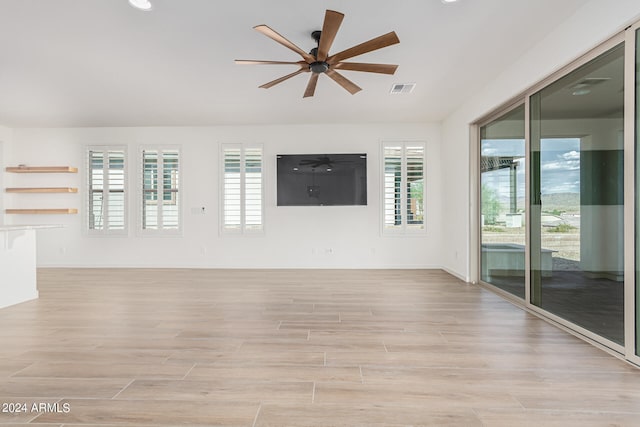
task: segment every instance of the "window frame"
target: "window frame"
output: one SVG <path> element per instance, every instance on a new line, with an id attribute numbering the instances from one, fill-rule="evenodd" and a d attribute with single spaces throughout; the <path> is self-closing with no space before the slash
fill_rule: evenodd
<path id="1" fill-rule="evenodd" d="M 139 146 L 137 163 L 138 167 L 137 173 L 138 179 L 136 201 L 139 211 L 137 217 L 138 221 L 137 232 L 140 236 L 153 236 L 162 237 L 181 236 L 183 232 L 184 210 L 182 200 L 182 195 L 184 187 L 184 182 L 182 170 L 183 157 L 182 154 L 182 149 L 180 145 L 157 145 L 152 144 Z M 171 200 L 177 205 L 178 224 L 176 228 L 163 228 L 162 210 L 158 209 L 158 219 L 159 227 L 155 229 L 144 227 L 145 221 L 144 217 L 145 213 L 144 205 L 146 191 L 144 187 L 144 170 L 145 151 L 154 151 L 158 153 L 158 159 L 164 159 L 164 152 L 177 152 L 178 163 L 177 170 L 177 183 L 175 191 L 171 190 L 169 194 L 172 194 Z M 162 186 L 157 185 L 154 193 L 156 202 L 160 198 L 159 194 L 162 194 L 164 200 L 165 192 Z M 163 166 L 161 162 L 158 162 L 158 177 L 162 176 Z"/>
<path id="2" fill-rule="evenodd" d="M 128 150 L 126 145 L 85 145 L 85 161 L 86 167 L 85 179 L 83 180 L 85 187 L 85 194 L 83 206 L 83 210 L 86 210 L 83 215 L 85 225 L 83 229 L 88 236 L 95 237 L 126 237 L 129 233 L 129 187 L 128 166 L 129 168 Z M 122 229 L 108 229 L 110 228 L 99 229 L 91 228 L 90 216 L 92 211 L 91 205 L 93 189 L 91 183 L 92 178 L 91 155 L 93 151 L 98 152 L 103 152 L 103 161 L 109 159 L 109 152 L 121 152 L 123 156 L 123 221 L 124 225 Z M 109 168 L 103 168 L 103 181 L 108 184 L 103 187 L 103 212 L 105 206 L 108 206 L 109 195 L 108 182 L 109 184 L 108 174 Z M 109 214 L 107 210 L 104 216 L 106 225 L 108 223 Z M 105 205 L 104 201 L 108 202 Z"/>
<path id="3" fill-rule="evenodd" d="M 427 149 L 427 143 L 423 140 L 383 140 L 380 144 L 380 164 L 381 176 L 380 183 L 381 187 L 380 194 L 380 202 L 381 206 L 380 210 L 381 218 L 380 222 L 381 234 L 385 236 L 423 236 L 427 233 L 426 210 L 426 202 L 427 190 L 426 185 L 427 177 L 426 173 Z M 422 180 L 423 184 L 422 193 L 422 203 L 419 207 L 422 211 L 422 222 L 420 227 L 412 226 L 408 222 L 407 213 L 406 209 L 408 205 L 409 198 L 405 191 L 400 191 L 400 200 L 399 205 L 401 225 L 395 227 L 388 227 L 386 223 L 386 164 L 387 157 L 385 152 L 389 148 L 395 148 L 399 148 L 401 152 L 400 163 L 401 173 L 400 188 L 407 188 L 407 177 L 408 173 L 407 152 L 408 148 L 418 147 L 422 149 Z"/>
<path id="4" fill-rule="evenodd" d="M 239 236 L 262 236 L 265 232 L 265 156 L 263 144 L 255 143 L 221 143 L 219 150 L 219 208 L 219 234 L 222 236 L 234 235 Z M 226 174 L 225 153 L 228 149 L 238 150 L 240 157 L 240 187 L 238 196 L 240 201 L 240 224 L 234 228 L 227 225 L 226 220 L 226 207 L 225 200 L 227 194 L 225 176 Z M 253 229 L 247 225 L 247 209 L 246 205 L 247 199 L 246 195 L 247 189 L 247 178 L 246 151 L 254 149 L 260 150 L 260 221 L 259 229 Z"/>

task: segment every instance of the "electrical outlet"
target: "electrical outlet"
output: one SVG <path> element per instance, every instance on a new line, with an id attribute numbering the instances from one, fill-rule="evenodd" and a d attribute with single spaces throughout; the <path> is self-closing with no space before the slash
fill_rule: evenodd
<path id="1" fill-rule="evenodd" d="M 191 214 L 194 215 L 205 215 L 206 213 L 206 207 L 202 206 L 203 207 L 192 207 L 191 210 Z"/>

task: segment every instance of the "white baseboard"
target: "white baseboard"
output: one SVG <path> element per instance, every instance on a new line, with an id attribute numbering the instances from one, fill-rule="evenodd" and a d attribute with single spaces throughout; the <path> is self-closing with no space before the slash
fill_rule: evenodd
<path id="1" fill-rule="evenodd" d="M 460 273 L 443 266 L 439 268 L 450 274 L 467 283 L 471 283 L 471 281 L 469 277 L 464 275 Z"/>
<path id="2" fill-rule="evenodd" d="M 99 269 L 128 269 L 162 268 L 171 269 L 223 269 L 238 270 L 242 269 L 253 270 L 286 270 L 297 269 L 338 270 L 342 269 L 347 270 L 351 269 L 354 270 L 444 270 L 460 279 L 460 276 L 445 269 L 441 266 L 437 265 L 379 265 L 331 266 L 303 265 L 299 266 L 283 265 L 277 266 L 255 265 L 233 265 L 229 266 L 219 265 L 187 264 L 183 265 L 166 265 L 160 266 L 156 265 L 134 264 L 50 264 L 42 263 L 37 265 L 37 268 L 56 268 Z"/>

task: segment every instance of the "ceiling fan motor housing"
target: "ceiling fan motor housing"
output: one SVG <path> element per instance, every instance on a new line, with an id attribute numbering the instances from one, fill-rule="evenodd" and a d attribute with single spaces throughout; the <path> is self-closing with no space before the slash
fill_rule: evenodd
<path id="1" fill-rule="evenodd" d="M 329 68 L 329 64 L 324 61 L 316 61 L 309 64 L 309 69 L 313 72 L 319 74 L 326 72 Z M 321 35 L 321 31 L 312 31 L 312 36 L 318 44 Z M 314 47 L 309 53 L 316 58 L 318 57 L 318 47 Z"/>
<path id="2" fill-rule="evenodd" d="M 323 61 L 317 61 L 310 64 L 309 65 L 310 70 L 315 73 L 319 73 L 318 74 L 326 72 L 329 68 L 329 64 L 327 62 Z"/>

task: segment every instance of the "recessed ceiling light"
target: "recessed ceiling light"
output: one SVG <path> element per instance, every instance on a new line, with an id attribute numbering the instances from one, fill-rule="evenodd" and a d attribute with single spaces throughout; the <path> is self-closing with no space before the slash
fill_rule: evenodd
<path id="1" fill-rule="evenodd" d="M 130 5 L 140 10 L 146 11 L 150 11 L 152 9 L 152 5 L 149 0 L 129 0 Z"/>
<path id="2" fill-rule="evenodd" d="M 578 88 L 572 92 L 572 95 L 576 96 L 580 96 L 590 94 L 591 92 L 591 90 L 587 88 Z"/>
<path id="3" fill-rule="evenodd" d="M 568 88 L 574 96 L 580 96 L 590 94 L 592 90 L 592 88 L 603 83 L 607 82 L 612 79 L 608 77 L 588 77 L 583 79 L 577 83 L 573 85 Z"/>
<path id="4" fill-rule="evenodd" d="M 458 0 L 440 0 L 443 1 L 441 2 L 445 4 L 452 3 L 456 2 Z"/>

